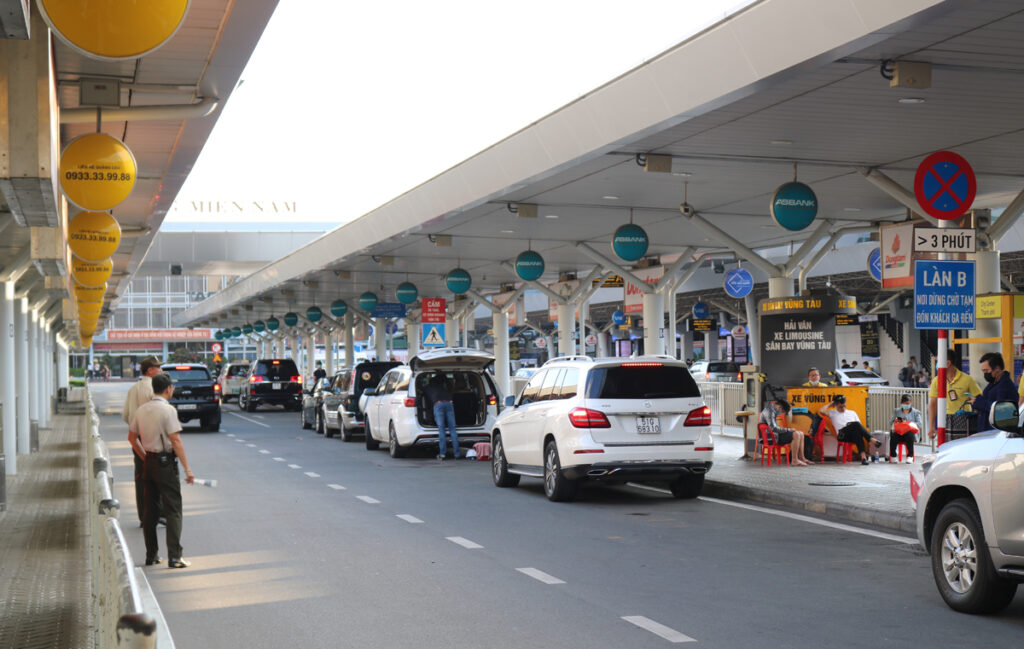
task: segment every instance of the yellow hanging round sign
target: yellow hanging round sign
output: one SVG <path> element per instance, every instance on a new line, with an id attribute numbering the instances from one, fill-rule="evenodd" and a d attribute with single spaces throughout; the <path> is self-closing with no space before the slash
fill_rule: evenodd
<path id="1" fill-rule="evenodd" d="M 107 287 L 106 283 L 96 287 L 86 287 L 75 282 L 73 286 L 74 296 L 78 302 L 83 303 L 102 301 L 105 295 Z"/>
<path id="2" fill-rule="evenodd" d="M 60 158 L 59 177 L 62 191 L 72 203 L 86 210 L 101 211 L 109 210 L 117 206 L 129 196 L 135 183 L 137 167 L 133 154 L 120 140 L 102 133 L 91 133 L 74 138 L 65 148 Z"/>
<path id="3" fill-rule="evenodd" d="M 189 6 L 189 0 L 40 0 L 39 4 L 43 17 L 58 36 L 74 49 L 90 57 L 104 59 L 134 59 L 154 51 L 172 37 L 182 25 Z"/>
<path id="4" fill-rule="evenodd" d="M 73 254 L 80 259 L 87 261 L 99 262 L 112 256 L 120 243 L 121 233 L 120 226 L 113 216 L 106 212 L 85 211 L 75 215 L 68 224 L 68 244 Z"/>
<path id="5" fill-rule="evenodd" d="M 93 262 L 88 262 L 74 258 L 71 263 L 71 273 L 73 278 L 80 284 L 86 287 L 98 287 L 103 285 L 110 277 L 112 273 L 112 263 L 109 259 L 97 263 Z"/>
<path id="6" fill-rule="evenodd" d="M 91 346 L 92 342 L 92 336 L 84 336 L 80 335 L 79 342 L 78 340 L 79 347 L 83 349 L 87 349 Z"/>
<path id="7" fill-rule="evenodd" d="M 103 306 L 103 301 L 98 302 L 78 302 L 77 305 L 78 311 L 80 315 L 94 315 L 98 316 L 101 311 Z"/>

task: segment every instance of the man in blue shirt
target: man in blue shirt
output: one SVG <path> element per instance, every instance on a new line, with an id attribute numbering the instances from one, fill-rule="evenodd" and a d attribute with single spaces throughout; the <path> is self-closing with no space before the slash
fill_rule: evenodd
<path id="1" fill-rule="evenodd" d="M 1013 381 L 1011 373 L 1006 371 L 1003 356 L 999 353 L 992 352 L 984 354 L 981 358 L 981 367 L 987 384 L 980 396 L 974 399 L 973 404 L 974 408 L 978 413 L 978 432 L 992 430 L 993 427 L 989 421 L 991 406 L 998 401 L 1008 400 L 1016 403 L 1018 399 L 1017 388 Z"/>

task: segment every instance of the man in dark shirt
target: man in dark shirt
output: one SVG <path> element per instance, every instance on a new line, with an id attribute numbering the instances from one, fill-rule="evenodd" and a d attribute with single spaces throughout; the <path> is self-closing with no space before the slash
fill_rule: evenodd
<path id="1" fill-rule="evenodd" d="M 439 452 L 438 459 L 444 461 L 446 454 L 446 429 L 450 434 L 454 457 L 458 460 L 460 452 L 455 423 L 455 416 L 451 393 L 447 390 L 443 374 L 436 374 L 430 378 L 429 385 L 423 390 L 425 395 L 432 407 L 435 421 L 438 428 Z"/>
<path id="2" fill-rule="evenodd" d="M 327 373 L 322 367 L 322 361 L 316 361 L 316 368 L 313 374 L 314 382 L 319 379 L 326 377 Z"/>
<path id="3" fill-rule="evenodd" d="M 980 363 L 987 384 L 980 396 L 976 397 L 973 401 L 974 410 L 978 412 L 978 422 L 977 431 L 982 432 L 994 429 L 989 420 L 990 411 L 993 404 L 1001 400 L 1017 401 L 1018 395 L 1017 388 L 1013 380 L 1011 372 L 1006 371 L 1002 354 L 995 352 L 983 354 Z"/>

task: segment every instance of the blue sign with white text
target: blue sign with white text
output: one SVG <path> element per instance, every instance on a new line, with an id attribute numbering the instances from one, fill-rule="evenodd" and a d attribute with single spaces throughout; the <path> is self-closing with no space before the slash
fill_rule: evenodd
<path id="1" fill-rule="evenodd" d="M 752 276 L 746 269 L 741 268 L 737 268 L 729 271 L 726 275 L 724 281 L 724 288 L 727 294 L 731 297 L 739 299 L 747 296 L 752 290 L 754 283 Z"/>
<path id="2" fill-rule="evenodd" d="M 876 248 L 869 254 L 868 261 L 868 267 L 869 271 L 876 281 L 881 282 L 882 280 L 882 265 L 881 252 L 880 248 Z"/>
<path id="3" fill-rule="evenodd" d="M 950 261 L 916 260 L 915 265 L 914 306 L 915 329 L 974 329 L 976 308 L 975 269 L 975 261 Z"/>
<path id="4" fill-rule="evenodd" d="M 694 318 L 699 319 L 706 319 L 709 317 L 710 311 L 708 304 L 703 302 L 698 302 L 693 305 L 692 310 L 692 314 Z"/>
<path id="5" fill-rule="evenodd" d="M 406 316 L 406 305 L 398 302 L 394 303 L 383 302 L 376 305 L 370 312 L 370 316 L 374 318 L 401 318 Z"/>

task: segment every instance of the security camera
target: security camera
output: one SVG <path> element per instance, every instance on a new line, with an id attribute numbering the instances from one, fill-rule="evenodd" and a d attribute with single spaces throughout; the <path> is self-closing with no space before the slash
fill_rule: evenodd
<path id="1" fill-rule="evenodd" d="M 688 203 L 682 203 L 680 206 L 680 211 L 682 215 L 688 218 L 693 216 L 697 213 L 694 207 Z"/>

